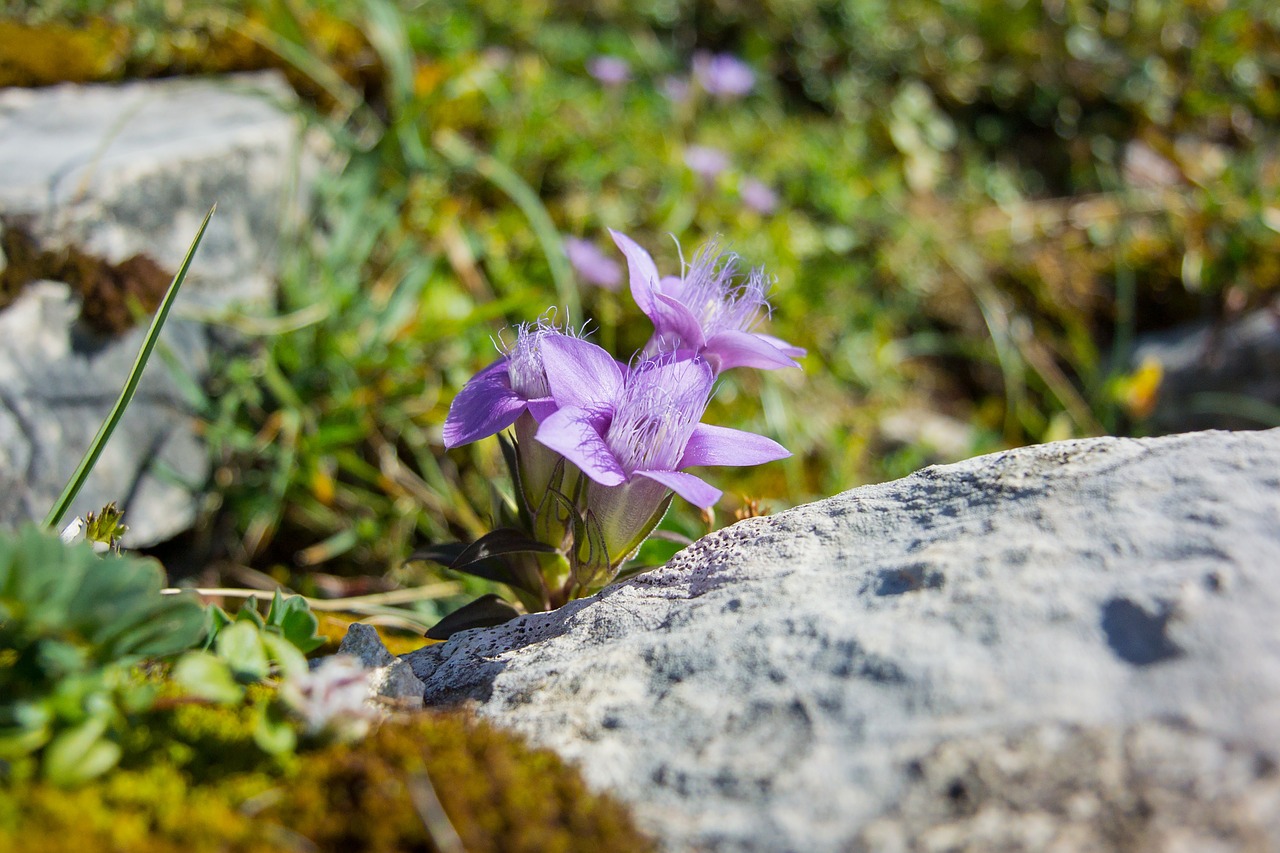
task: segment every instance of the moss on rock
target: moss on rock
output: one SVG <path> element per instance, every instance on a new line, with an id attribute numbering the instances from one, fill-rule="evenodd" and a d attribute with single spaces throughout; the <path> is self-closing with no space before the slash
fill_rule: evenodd
<path id="1" fill-rule="evenodd" d="M 419 810 L 424 792 L 433 792 L 468 851 L 643 851 L 653 848 L 617 802 L 589 791 L 579 775 L 551 752 L 532 749 L 512 735 L 458 713 L 416 713 L 383 723 L 365 742 L 319 747 L 283 764 L 254 749 L 250 732 L 253 703 L 232 709 L 186 704 L 139 721 L 138 741 L 151 743 L 150 763 L 128 765 L 94 784 L 70 791 L 45 784 L 0 788 L 0 849 L 59 851 L 99 850 L 150 853 L 292 850 L 430 851 L 438 849 Z"/>

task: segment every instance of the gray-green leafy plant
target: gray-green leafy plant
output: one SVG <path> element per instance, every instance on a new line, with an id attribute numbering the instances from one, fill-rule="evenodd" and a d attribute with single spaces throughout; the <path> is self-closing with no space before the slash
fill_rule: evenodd
<path id="1" fill-rule="evenodd" d="M 205 634 L 206 610 L 190 595 L 162 595 L 165 573 L 157 561 L 115 554 L 99 555 L 87 541 L 69 545 L 50 532 L 28 525 L 17 532 L 0 534 L 0 769 L 7 767 L 10 775 L 29 775 L 37 770 L 56 783 L 71 784 L 95 777 L 115 766 L 121 755 L 119 736 L 128 716 L 150 707 L 156 690 L 135 672 L 139 664 L 177 654 L 200 643 Z"/>

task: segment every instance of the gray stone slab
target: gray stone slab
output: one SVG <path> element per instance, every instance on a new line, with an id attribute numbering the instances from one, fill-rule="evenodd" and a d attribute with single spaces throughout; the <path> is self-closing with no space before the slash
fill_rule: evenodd
<path id="1" fill-rule="evenodd" d="M 187 382 L 198 386 L 207 379 L 211 354 L 228 336 L 203 321 L 272 297 L 282 231 L 304 211 L 315 160 L 305 154 L 303 130 L 291 91 L 280 74 L 266 73 L 215 79 L 178 79 L 103 85 L 0 90 L 0 226 L 28 231 L 43 252 L 71 247 L 113 265 L 145 253 L 170 274 L 175 273 L 209 206 L 219 204 L 161 340 Z M 98 333 L 81 321 L 78 297 L 64 284 L 41 281 L 0 312 L 0 524 L 41 519 L 63 487 L 114 402 L 141 345 L 146 323 L 117 337 Z M 211 466 L 189 401 L 168 365 L 154 355 L 134 401 L 71 512 L 82 514 L 115 499 L 125 510 L 131 548 L 163 541 L 191 526 Z"/>
<path id="2" fill-rule="evenodd" d="M 302 125 L 292 106 L 295 100 L 283 77 L 273 72 L 216 78 L 183 78 L 102 85 L 0 90 L 0 217 L 23 224 L 48 247 L 72 245 L 115 264 L 137 253 L 148 254 L 169 270 L 176 269 L 208 208 L 217 201 L 220 211 L 211 224 L 183 298 L 216 306 L 228 299 L 263 299 L 272 293 L 272 274 L 281 226 L 290 210 L 296 213 Z"/>
<path id="3" fill-rule="evenodd" d="M 556 611 L 462 634 L 408 656 L 431 705 L 463 704 L 580 764 L 589 782 L 630 802 L 643 825 L 672 850 L 1274 850 L 1280 840 L 1280 430 L 1252 433 L 1202 433 L 1141 440 L 1102 438 L 1031 447 L 939 467 L 718 531 L 677 555 L 667 566 Z"/>

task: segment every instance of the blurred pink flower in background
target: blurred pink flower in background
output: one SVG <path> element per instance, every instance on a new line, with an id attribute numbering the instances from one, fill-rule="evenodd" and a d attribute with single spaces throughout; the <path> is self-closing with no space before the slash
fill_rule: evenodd
<path id="1" fill-rule="evenodd" d="M 631 80 L 631 71 L 630 64 L 625 60 L 616 56 L 600 55 L 592 58 L 587 64 L 587 70 L 590 75 L 599 82 L 610 87 L 620 87 Z"/>
<path id="2" fill-rule="evenodd" d="M 569 261 L 583 281 L 616 292 L 621 282 L 622 274 L 620 265 L 613 259 L 605 254 L 592 242 L 579 238 L 570 236 L 565 238 L 564 244 Z"/>
<path id="3" fill-rule="evenodd" d="M 746 177 L 741 180 L 739 187 L 739 196 L 746 206 L 759 213 L 766 215 L 773 213 L 777 208 L 779 201 L 777 193 L 765 183 L 753 178 Z"/>
<path id="4" fill-rule="evenodd" d="M 684 103 L 689 99 L 691 88 L 689 81 L 676 75 L 668 75 L 661 81 L 661 90 L 665 97 L 672 102 L 678 104 Z"/>
<path id="5" fill-rule="evenodd" d="M 731 166 L 729 158 L 725 152 L 717 148 L 697 145 L 686 147 L 684 161 L 688 168 L 705 181 L 712 181 Z"/>
<path id="6" fill-rule="evenodd" d="M 753 89 L 755 82 L 755 74 L 751 67 L 738 58 L 728 53 L 712 54 L 705 51 L 698 51 L 693 57 L 693 75 L 703 89 L 714 97 L 724 100 L 736 99 L 745 95 Z"/>

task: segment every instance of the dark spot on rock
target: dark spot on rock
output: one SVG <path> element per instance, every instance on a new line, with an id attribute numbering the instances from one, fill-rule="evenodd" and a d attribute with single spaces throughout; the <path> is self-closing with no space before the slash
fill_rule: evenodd
<path id="1" fill-rule="evenodd" d="M 49 279 L 66 283 L 82 298 L 81 320 L 90 330 L 105 335 L 117 335 L 134 326 L 139 317 L 146 317 L 156 310 L 173 277 L 147 255 L 135 255 L 115 264 L 72 247 L 56 250 L 44 250 L 25 229 L 16 223 L 6 223 L 0 233 L 0 250 L 9 261 L 0 272 L 0 308 L 12 301 L 30 281 Z"/>
<path id="2" fill-rule="evenodd" d="M 957 778 L 952 780 L 946 789 L 945 793 L 954 814 L 959 815 L 967 815 L 973 813 L 977 805 L 978 799 L 965 780 Z"/>
<path id="3" fill-rule="evenodd" d="M 1216 593 L 1221 593 L 1225 592 L 1227 584 L 1225 575 L 1220 571 L 1215 570 L 1208 573 L 1204 576 L 1203 581 L 1206 590 Z"/>
<path id="4" fill-rule="evenodd" d="M 740 599 L 736 598 L 729 601 L 725 606 L 725 610 L 732 612 L 736 612 L 741 609 L 742 603 Z"/>
<path id="5" fill-rule="evenodd" d="M 875 592 L 876 596 L 895 596 L 924 589 L 940 589 L 944 583 L 944 577 L 941 572 L 924 564 L 918 564 L 901 568 L 880 570 L 877 574 Z"/>
<path id="6" fill-rule="evenodd" d="M 1101 627 L 1114 654 L 1127 663 L 1137 666 L 1147 666 L 1177 657 L 1183 653 L 1168 637 L 1166 633 L 1170 615 L 1167 609 L 1153 615 L 1126 598 L 1111 598 L 1102 608 Z"/>

